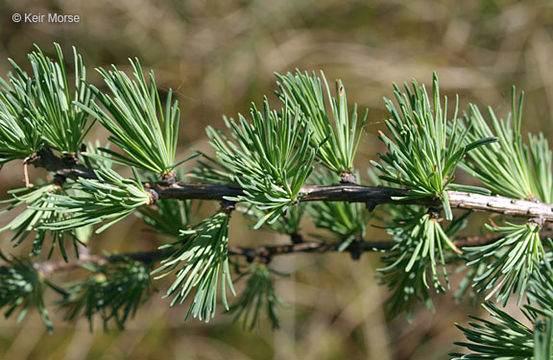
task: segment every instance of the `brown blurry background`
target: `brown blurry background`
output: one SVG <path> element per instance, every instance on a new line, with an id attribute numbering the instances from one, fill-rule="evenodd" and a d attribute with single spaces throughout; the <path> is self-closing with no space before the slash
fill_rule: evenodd
<path id="1" fill-rule="evenodd" d="M 250 101 L 260 102 L 264 94 L 271 95 L 274 88 L 273 72 L 323 69 L 329 79 L 340 77 L 346 85 L 349 100 L 369 109 L 369 122 L 355 163 L 363 173 L 381 147 L 374 136 L 385 118 L 382 96 L 391 96 L 391 84 L 417 79 L 428 84 L 435 69 L 438 73 L 443 92 L 451 96 L 458 92 L 462 108 L 470 101 L 484 107 L 490 105 L 503 116 L 509 109 L 510 85 L 526 90 L 525 126 L 528 131 L 542 131 L 552 137 L 553 86 L 553 4 L 548 1 L 385 1 L 323 0 L 237 1 L 57 0 L 46 1 L 0 0 L 0 75 L 9 71 L 8 56 L 23 64 L 34 42 L 51 54 L 53 41 L 61 43 L 67 53 L 74 44 L 83 55 L 93 81 L 99 83 L 93 67 L 115 64 L 122 69 L 128 68 L 127 57 L 139 57 L 145 67 L 154 69 L 161 89 L 175 88 L 181 105 L 181 158 L 193 148 L 208 149 L 203 127 L 209 125 L 222 126 L 221 116 L 247 112 Z M 122 332 L 103 333 L 99 322 L 91 335 L 84 319 L 73 326 L 54 313 L 55 332 L 49 335 L 34 312 L 19 325 L 12 319 L 0 321 L 0 357 L 7 359 L 309 359 L 444 359 L 462 337 L 452 323 L 467 323 L 466 313 L 478 313 L 477 309 L 455 304 L 447 295 L 436 299 L 437 316 L 422 308 L 409 325 L 403 315 L 387 321 L 380 305 L 387 295 L 374 278 L 378 257 L 366 254 L 356 263 L 346 254 L 298 255 L 274 259 L 274 267 L 291 275 L 278 281 L 279 292 L 289 306 L 280 310 L 282 329 L 273 333 L 264 319 L 258 331 L 246 332 L 228 316 L 220 315 L 209 326 L 193 320 L 184 323 L 185 307 L 168 308 L 168 301 L 160 299 L 166 284 L 158 284 L 159 290 Z M 142 225 L 132 217 L 91 240 L 92 252 L 152 249 L 162 241 L 140 231 Z M 15 23 L 10 19 L 15 12 L 78 14 L 82 20 L 77 24 L 43 24 Z M 246 230 L 246 223 L 235 215 L 231 227 L 232 244 L 289 241 L 272 234 Z M 0 170 L 0 188 L 5 199 L 5 189 L 21 186 L 21 163 L 13 163 Z M 0 234 L 2 251 L 17 253 L 7 242 L 8 234 Z M 99 129 L 90 136 L 105 141 L 106 133 Z M 380 239 L 383 233 L 369 232 L 367 239 Z M 33 177 L 42 174 L 33 168 Z M 0 226 L 9 220 L 3 215 Z M 313 231 L 307 223 L 304 231 Z"/>

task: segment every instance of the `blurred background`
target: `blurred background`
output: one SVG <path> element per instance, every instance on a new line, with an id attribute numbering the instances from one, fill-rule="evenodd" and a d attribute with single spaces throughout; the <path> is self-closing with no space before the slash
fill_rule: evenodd
<path id="1" fill-rule="evenodd" d="M 401 83 L 414 79 L 429 84 L 434 70 L 438 73 L 443 92 L 451 97 L 459 93 L 461 109 L 469 102 L 491 107 L 504 116 L 509 110 L 511 84 L 526 91 L 524 130 L 545 132 L 550 139 L 553 135 L 553 4 L 549 1 L 432 1 L 280 0 L 274 1 L 222 0 L 167 1 L 141 0 L 52 0 L 48 1 L 0 0 L 0 73 L 3 77 L 9 70 L 8 56 L 24 66 L 34 42 L 51 54 L 53 41 L 61 43 L 68 56 L 72 44 L 83 54 L 92 82 L 99 83 L 93 67 L 114 65 L 128 70 L 128 57 L 139 57 L 145 67 L 154 69 L 161 89 L 175 89 L 181 105 L 181 158 L 192 152 L 189 148 L 208 149 L 204 129 L 206 125 L 222 126 L 221 116 L 247 112 L 251 101 L 259 103 L 266 94 L 273 100 L 274 72 L 323 69 L 329 79 L 342 78 L 351 101 L 369 109 L 369 120 L 356 161 L 362 174 L 381 147 L 375 135 L 386 117 L 382 96 L 392 96 L 392 82 Z M 258 331 L 243 331 L 240 324 L 232 324 L 230 316 L 220 315 L 209 326 L 194 320 L 184 321 L 185 307 L 168 308 L 168 301 L 162 299 L 163 283 L 124 331 L 103 333 L 99 321 L 91 334 L 84 319 L 72 326 L 53 314 L 55 330 L 49 335 L 34 312 L 19 324 L 12 319 L 0 321 L 0 357 L 6 359 L 408 359 L 444 359 L 462 337 L 452 323 L 467 323 L 466 314 L 480 311 L 465 304 L 457 305 L 447 294 L 436 299 L 437 316 L 422 307 L 408 324 L 404 315 L 388 320 L 381 308 L 387 293 L 374 277 L 379 256 L 366 254 L 357 262 L 345 254 L 322 255 L 298 255 L 276 258 L 273 267 L 290 275 L 277 281 L 279 293 L 288 306 L 280 311 L 282 330 L 272 331 L 264 319 Z M 91 241 L 92 252 L 154 249 L 162 240 L 141 231 L 141 222 L 129 218 Z M 244 221 L 235 216 L 231 225 L 231 244 L 277 243 L 290 241 L 272 234 L 248 231 Z M 12 22 L 15 13 L 52 13 L 80 15 L 80 23 L 62 24 Z M 6 189 L 22 186 L 22 163 L 12 163 L 0 170 L 0 189 L 4 199 Z M 8 253 L 19 253 L 6 243 L 9 234 L 0 234 L 1 249 Z M 374 231 L 367 234 L 367 240 L 381 240 L 384 234 Z M 89 137 L 105 141 L 106 133 L 98 130 Z M 33 178 L 42 174 L 37 170 L 31 169 Z M 10 220 L 3 215 L 0 226 Z M 305 232 L 313 231 L 306 223 Z"/>

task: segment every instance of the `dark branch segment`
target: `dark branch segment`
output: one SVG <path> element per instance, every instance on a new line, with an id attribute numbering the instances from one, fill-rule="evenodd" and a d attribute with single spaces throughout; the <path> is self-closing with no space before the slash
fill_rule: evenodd
<path id="1" fill-rule="evenodd" d="M 375 187 L 344 183 L 335 185 L 304 185 L 299 192 L 299 201 L 332 201 L 363 202 L 370 204 L 371 208 L 379 204 L 416 204 L 432 206 L 441 206 L 441 199 L 429 197 L 404 199 L 409 194 L 408 190 L 380 186 Z M 514 199 L 502 196 L 490 196 L 457 191 L 446 191 L 450 205 L 454 208 L 495 213 L 499 213 L 510 216 L 534 219 L 538 222 L 553 222 L 553 205 L 535 201 Z M 154 198 L 214 200 L 222 200 L 228 197 L 236 197 L 244 194 L 243 189 L 237 184 L 191 184 L 178 182 L 168 183 L 163 181 L 158 183 L 150 183 L 144 184 Z M 58 157 L 49 148 L 45 147 L 27 161 L 38 167 L 42 167 L 53 172 L 63 180 L 67 178 L 76 179 L 80 177 L 88 179 L 95 179 L 96 175 L 92 170 L 78 163 L 76 157 Z"/>
<path id="2" fill-rule="evenodd" d="M 403 199 L 408 190 L 385 187 L 375 187 L 347 184 L 321 186 L 315 185 L 303 186 L 300 191 L 300 201 L 331 201 L 364 202 L 372 204 L 416 204 L 432 206 L 440 206 L 441 200 L 428 197 L 416 199 Z M 553 205 L 529 200 L 519 200 L 501 196 L 491 196 L 455 191 L 446 191 L 451 207 L 461 209 L 497 213 L 515 217 L 534 218 L 546 222 L 553 222 Z M 177 183 L 166 187 L 154 185 L 151 189 L 158 193 L 160 198 L 189 199 L 220 200 L 227 196 L 236 196 L 242 194 L 242 189 L 236 185 L 210 184 L 188 184 Z"/>
<path id="3" fill-rule="evenodd" d="M 157 184 L 147 184 L 150 190 L 158 193 L 159 198 L 176 199 L 187 199 L 210 200 L 222 200 L 226 197 L 233 197 L 243 195 L 243 191 L 241 187 L 237 185 L 215 184 L 188 184 L 178 182 L 168 186 Z"/>
<path id="4" fill-rule="evenodd" d="M 137 252 L 105 256 L 86 254 L 82 254 L 78 259 L 68 262 L 61 261 L 57 262 L 46 262 L 34 264 L 35 269 L 40 271 L 45 277 L 55 272 L 72 270 L 80 267 L 88 263 L 92 263 L 98 265 L 103 265 L 131 260 L 137 261 L 148 265 L 153 264 L 165 257 L 174 250 L 171 248 L 164 248 L 166 249 L 141 252 Z M 230 256 L 244 257 L 249 262 L 257 261 L 268 262 L 275 256 L 296 254 L 299 253 L 319 253 L 340 252 L 340 242 L 329 243 L 312 241 L 292 244 L 274 245 L 264 245 L 256 247 L 229 247 L 228 252 Z M 352 255 L 365 252 L 384 251 L 391 249 L 395 243 L 391 241 L 355 241 L 342 252 L 352 254 Z M 455 245 L 460 248 L 485 245 L 496 241 L 501 237 L 496 235 L 488 235 L 484 236 L 474 236 L 461 238 L 454 241 Z"/>
<path id="5" fill-rule="evenodd" d="M 94 172 L 85 166 L 78 163 L 78 159 L 74 156 L 70 156 L 60 157 L 54 154 L 52 150 L 47 147 L 43 147 L 41 150 L 29 157 L 27 163 L 32 164 L 36 167 L 41 167 L 56 174 L 62 182 L 67 178 L 74 179 L 80 178 L 91 179 L 95 179 L 97 178 Z"/>

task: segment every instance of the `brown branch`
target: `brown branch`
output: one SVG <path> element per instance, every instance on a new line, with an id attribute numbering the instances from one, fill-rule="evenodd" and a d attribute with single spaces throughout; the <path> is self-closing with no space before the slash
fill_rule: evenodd
<path id="1" fill-rule="evenodd" d="M 36 270 L 46 277 L 55 272 L 74 270 L 81 267 L 86 264 L 93 264 L 101 266 L 109 264 L 132 260 L 148 264 L 154 263 L 159 259 L 169 254 L 171 251 L 153 250 L 155 251 L 139 252 L 105 256 L 86 254 L 80 255 L 79 258 L 68 262 L 62 261 L 36 263 L 32 263 Z"/>
<path id="2" fill-rule="evenodd" d="M 94 255 L 86 255 L 82 256 L 78 259 L 68 262 L 61 261 L 37 263 L 33 264 L 36 270 L 40 272 L 46 277 L 55 272 L 67 271 L 76 269 L 90 263 L 102 266 L 112 263 L 116 263 L 131 260 L 137 261 L 146 264 L 152 264 L 169 255 L 173 251 L 172 247 L 167 249 L 142 252 L 137 252 L 106 256 Z M 228 252 L 230 256 L 244 257 L 248 262 L 259 261 L 267 263 L 275 256 L 303 253 L 322 253 L 339 252 L 340 242 L 327 243 L 323 242 L 310 241 L 292 244 L 274 245 L 265 245 L 254 247 L 229 247 Z M 366 252 L 390 250 L 395 243 L 392 241 L 355 241 L 342 253 L 348 253 L 353 256 Z M 493 235 L 486 235 L 484 236 L 474 236 L 457 239 L 453 243 L 458 247 L 464 247 L 479 246 L 491 243 L 498 240 L 501 236 Z"/>
<path id="3" fill-rule="evenodd" d="M 34 185 L 30 183 L 29 176 L 28 167 L 28 163 L 24 162 L 23 168 L 24 178 L 25 187 L 30 188 L 34 186 Z"/>
<path id="4" fill-rule="evenodd" d="M 257 259 L 270 258 L 274 256 L 298 253 L 319 253 L 338 252 L 341 242 L 336 242 L 330 243 L 310 241 L 293 244 L 276 245 L 272 245 L 253 247 L 229 247 L 229 255 L 245 256 L 250 259 Z M 347 248 L 343 252 L 352 254 L 360 252 L 385 251 L 390 249 L 396 244 L 392 241 L 365 241 L 355 241 Z M 487 235 L 483 236 L 474 236 L 461 238 L 453 241 L 456 247 L 468 247 L 485 245 L 499 240 L 502 236 L 492 235 Z"/>
<path id="5" fill-rule="evenodd" d="M 430 206 L 441 206 L 441 201 L 437 198 L 430 197 L 411 199 L 403 198 L 409 194 L 408 190 L 385 187 L 375 187 L 344 183 L 335 185 L 306 185 L 301 188 L 298 195 L 299 201 L 331 201 L 364 202 L 370 210 L 379 204 L 418 204 Z M 491 196 L 455 191 L 446 191 L 452 208 L 497 213 L 515 217 L 530 218 L 537 222 L 553 222 L 553 205 L 529 200 L 519 200 L 501 196 Z M 158 183 L 145 183 L 153 199 L 189 199 L 222 200 L 226 197 L 236 197 L 244 194 L 243 190 L 239 185 L 211 184 L 188 184 L 177 182 L 162 181 Z M 45 147 L 28 161 L 32 165 L 43 167 L 55 173 L 58 180 L 62 182 L 67 178 L 75 179 L 81 177 L 90 179 L 97 178 L 92 170 L 78 163 L 77 158 L 73 156 L 57 157 L 49 148 Z"/>
<path id="6" fill-rule="evenodd" d="M 408 190 L 385 187 L 376 187 L 346 184 L 324 186 L 316 185 L 306 185 L 301 188 L 298 195 L 300 201 L 330 201 L 363 202 L 370 204 L 372 208 L 378 204 L 417 204 L 431 206 L 441 206 L 440 199 L 430 197 L 413 199 L 403 199 L 408 194 Z M 543 222 L 553 222 L 553 205 L 529 200 L 519 200 L 501 196 L 491 196 L 455 191 L 446 191 L 452 208 L 503 214 L 508 216 L 538 219 Z M 155 184 L 151 184 L 150 190 L 156 192 L 159 198 L 220 200 L 226 197 L 234 197 L 243 195 L 242 189 L 236 185 L 210 184 L 190 184 L 176 183 L 168 186 L 163 186 Z"/>
<path id="7" fill-rule="evenodd" d="M 36 167 L 40 167 L 55 173 L 58 181 L 63 182 L 67 178 L 75 179 L 79 178 L 93 179 L 97 178 L 94 172 L 86 166 L 79 164 L 76 156 L 68 156 L 60 157 L 54 154 L 52 150 L 45 146 L 41 150 L 29 157 L 29 158 L 25 163 L 34 165 Z"/>

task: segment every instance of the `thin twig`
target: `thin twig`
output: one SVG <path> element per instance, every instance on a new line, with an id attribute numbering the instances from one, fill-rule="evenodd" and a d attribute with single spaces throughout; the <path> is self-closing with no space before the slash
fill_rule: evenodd
<path id="1" fill-rule="evenodd" d="M 90 263 L 102 266 L 108 264 L 131 260 L 138 261 L 147 264 L 153 264 L 170 254 L 174 250 L 170 248 L 161 250 L 157 250 L 142 252 L 137 252 L 106 256 L 92 255 L 87 254 L 77 259 L 67 262 L 62 261 L 35 263 L 34 267 L 46 277 L 55 272 L 67 271 L 76 269 Z M 340 242 L 329 243 L 325 242 L 311 241 L 293 244 L 273 245 L 264 245 L 256 247 L 229 247 L 228 254 L 232 256 L 244 257 L 249 262 L 257 261 L 268 262 L 275 256 L 303 253 L 322 253 L 339 252 Z M 342 252 L 348 254 L 390 250 L 395 243 L 391 241 L 361 241 L 354 242 Z M 453 242 L 458 247 L 464 247 L 479 246 L 497 241 L 500 237 L 496 235 L 487 235 L 483 236 L 473 236 L 458 239 Z"/>
<path id="2" fill-rule="evenodd" d="M 30 183 L 28 169 L 28 165 L 27 161 L 24 161 L 23 164 L 24 179 L 25 187 L 30 188 L 34 186 L 32 185 L 34 184 Z"/>

